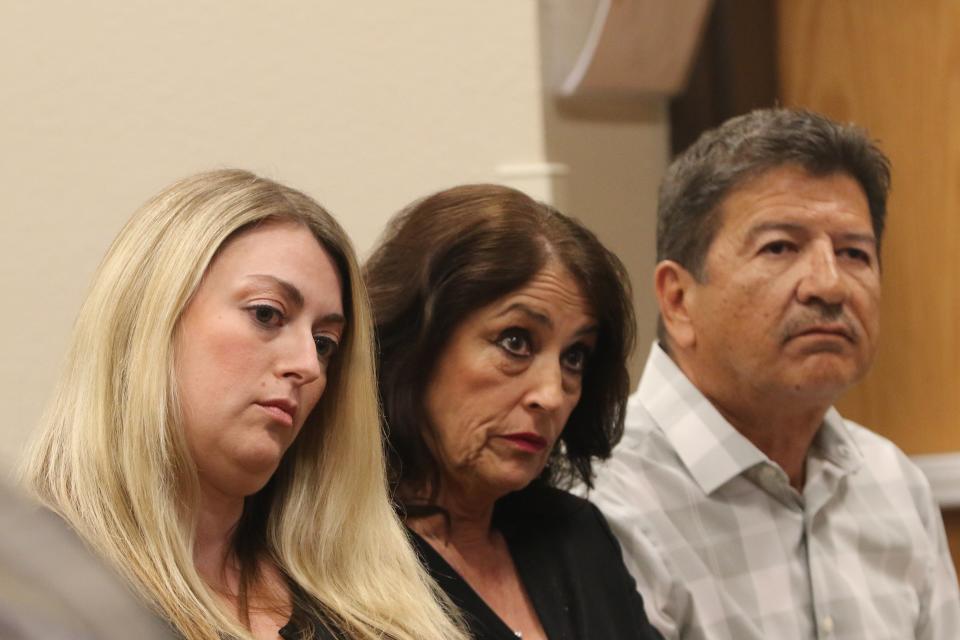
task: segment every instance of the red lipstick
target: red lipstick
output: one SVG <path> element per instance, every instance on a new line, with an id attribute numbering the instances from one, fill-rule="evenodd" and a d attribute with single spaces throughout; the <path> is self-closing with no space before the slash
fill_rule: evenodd
<path id="1" fill-rule="evenodd" d="M 508 441 L 521 450 L 532 453 L 538 453 L 547 447 L 547 440 L 535 433 L 531 432 L 520 432 L 522 433 L 507 434 L 500 437 Z"/>

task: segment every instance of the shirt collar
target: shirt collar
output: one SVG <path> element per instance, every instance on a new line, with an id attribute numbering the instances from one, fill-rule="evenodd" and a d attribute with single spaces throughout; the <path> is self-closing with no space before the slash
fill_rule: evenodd
<path id="1" fill-rule="evenodd" d="M 659 344 L 654 343 L 644 369 L 636 395 L 655 422 L 660 428 L 695 481 L 706 494 L 710 494 L 733 478 L 760 463 L 774 464 L 760 450 L 734 428 L 693 384 Z M 862 458 L 842 418 L 832 407 L 826 414 L 812 451 L 848 472 L 857 469 Z"/>
<path id="2" fill-rule="evenodd" d="M 862 466 L 864 458 L 862 453 L 845 421 L 836 409 L 831 407 L 826 414 L 821 427 L 811 447 L 810 456 L 819 458 L 835 465 L 846 473 L 851 473 L 856 471 Z"/>

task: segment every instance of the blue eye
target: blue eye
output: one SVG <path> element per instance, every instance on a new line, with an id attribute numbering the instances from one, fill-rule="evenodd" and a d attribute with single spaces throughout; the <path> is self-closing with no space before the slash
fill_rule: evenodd
<path id="1" fill-rule="evenodd" d="M 317 354 L 319 359 L 323 361 L 328 361 L 332 359 L 338 351 L 339 345 L 335 340 L 325 335 L 316 335 L 314 339 Z"/>
<path id="2" fill-rule="evenodd" d="M 510 355 L 517 357 L 525 357 L 532 354 L 532 346 L 529 333 L 525 330 L 520 328 L 512 327 L 503 331 L 496 340 L 496 344 Z"/>

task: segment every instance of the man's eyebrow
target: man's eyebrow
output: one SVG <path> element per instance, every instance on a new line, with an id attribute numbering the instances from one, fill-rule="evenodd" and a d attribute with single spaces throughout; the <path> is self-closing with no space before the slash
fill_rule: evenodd
<path id="1" fill-rule="evenodd" d="M 535 322 L 549 329 L 553 329 L 554 325 L 550 317 L 545 314 L 534 309 L 523 303 L 518 302 L 510 305 L 498 314 L 497 317 L 501 317 L 515 311 L 525 315 Z M 580 329 L 576 334 L 577 337 L 598 333 L 598 328 L 596 324 L 591 324 Z"/>
<path id="2" fill-rule="evenodd" d="M 748 231 L 746 237 L 748 241 L 753 241 L 760 234 L 770 231 L 781 231 L 794 234 L 806 232 L 805 226 L 796 223 L 780 222 L 762 222 L 751 227 Z"/>
<path id="3" fill-rule="evenodd" d="M 876 237 L 872 234 L 853 232 L 840 234 L 839 238 L 845 241 L 850 241 L 860 243 L 869 244 L 875 247 L 877 243 Z"/>

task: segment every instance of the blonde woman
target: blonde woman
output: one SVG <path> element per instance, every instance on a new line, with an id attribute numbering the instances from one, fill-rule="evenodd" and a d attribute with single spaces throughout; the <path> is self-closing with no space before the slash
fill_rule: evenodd
<path id="1" fill-rule="evenodd" d="M 39 498 L 63 517 L 187 639 L 252 638 L 386 638 L 410 640 L 463 638 L 413 554 L 388 500 L 381 448 L 367 299 L 349 241 L 332 217 L 307 195 L 243 171 L 231 170 L 196 175 L 174 184 L 147 203 L 120 232 L 101 265 L 78 318 L 65 370 L 26 466 L 26 479 Z"/>

